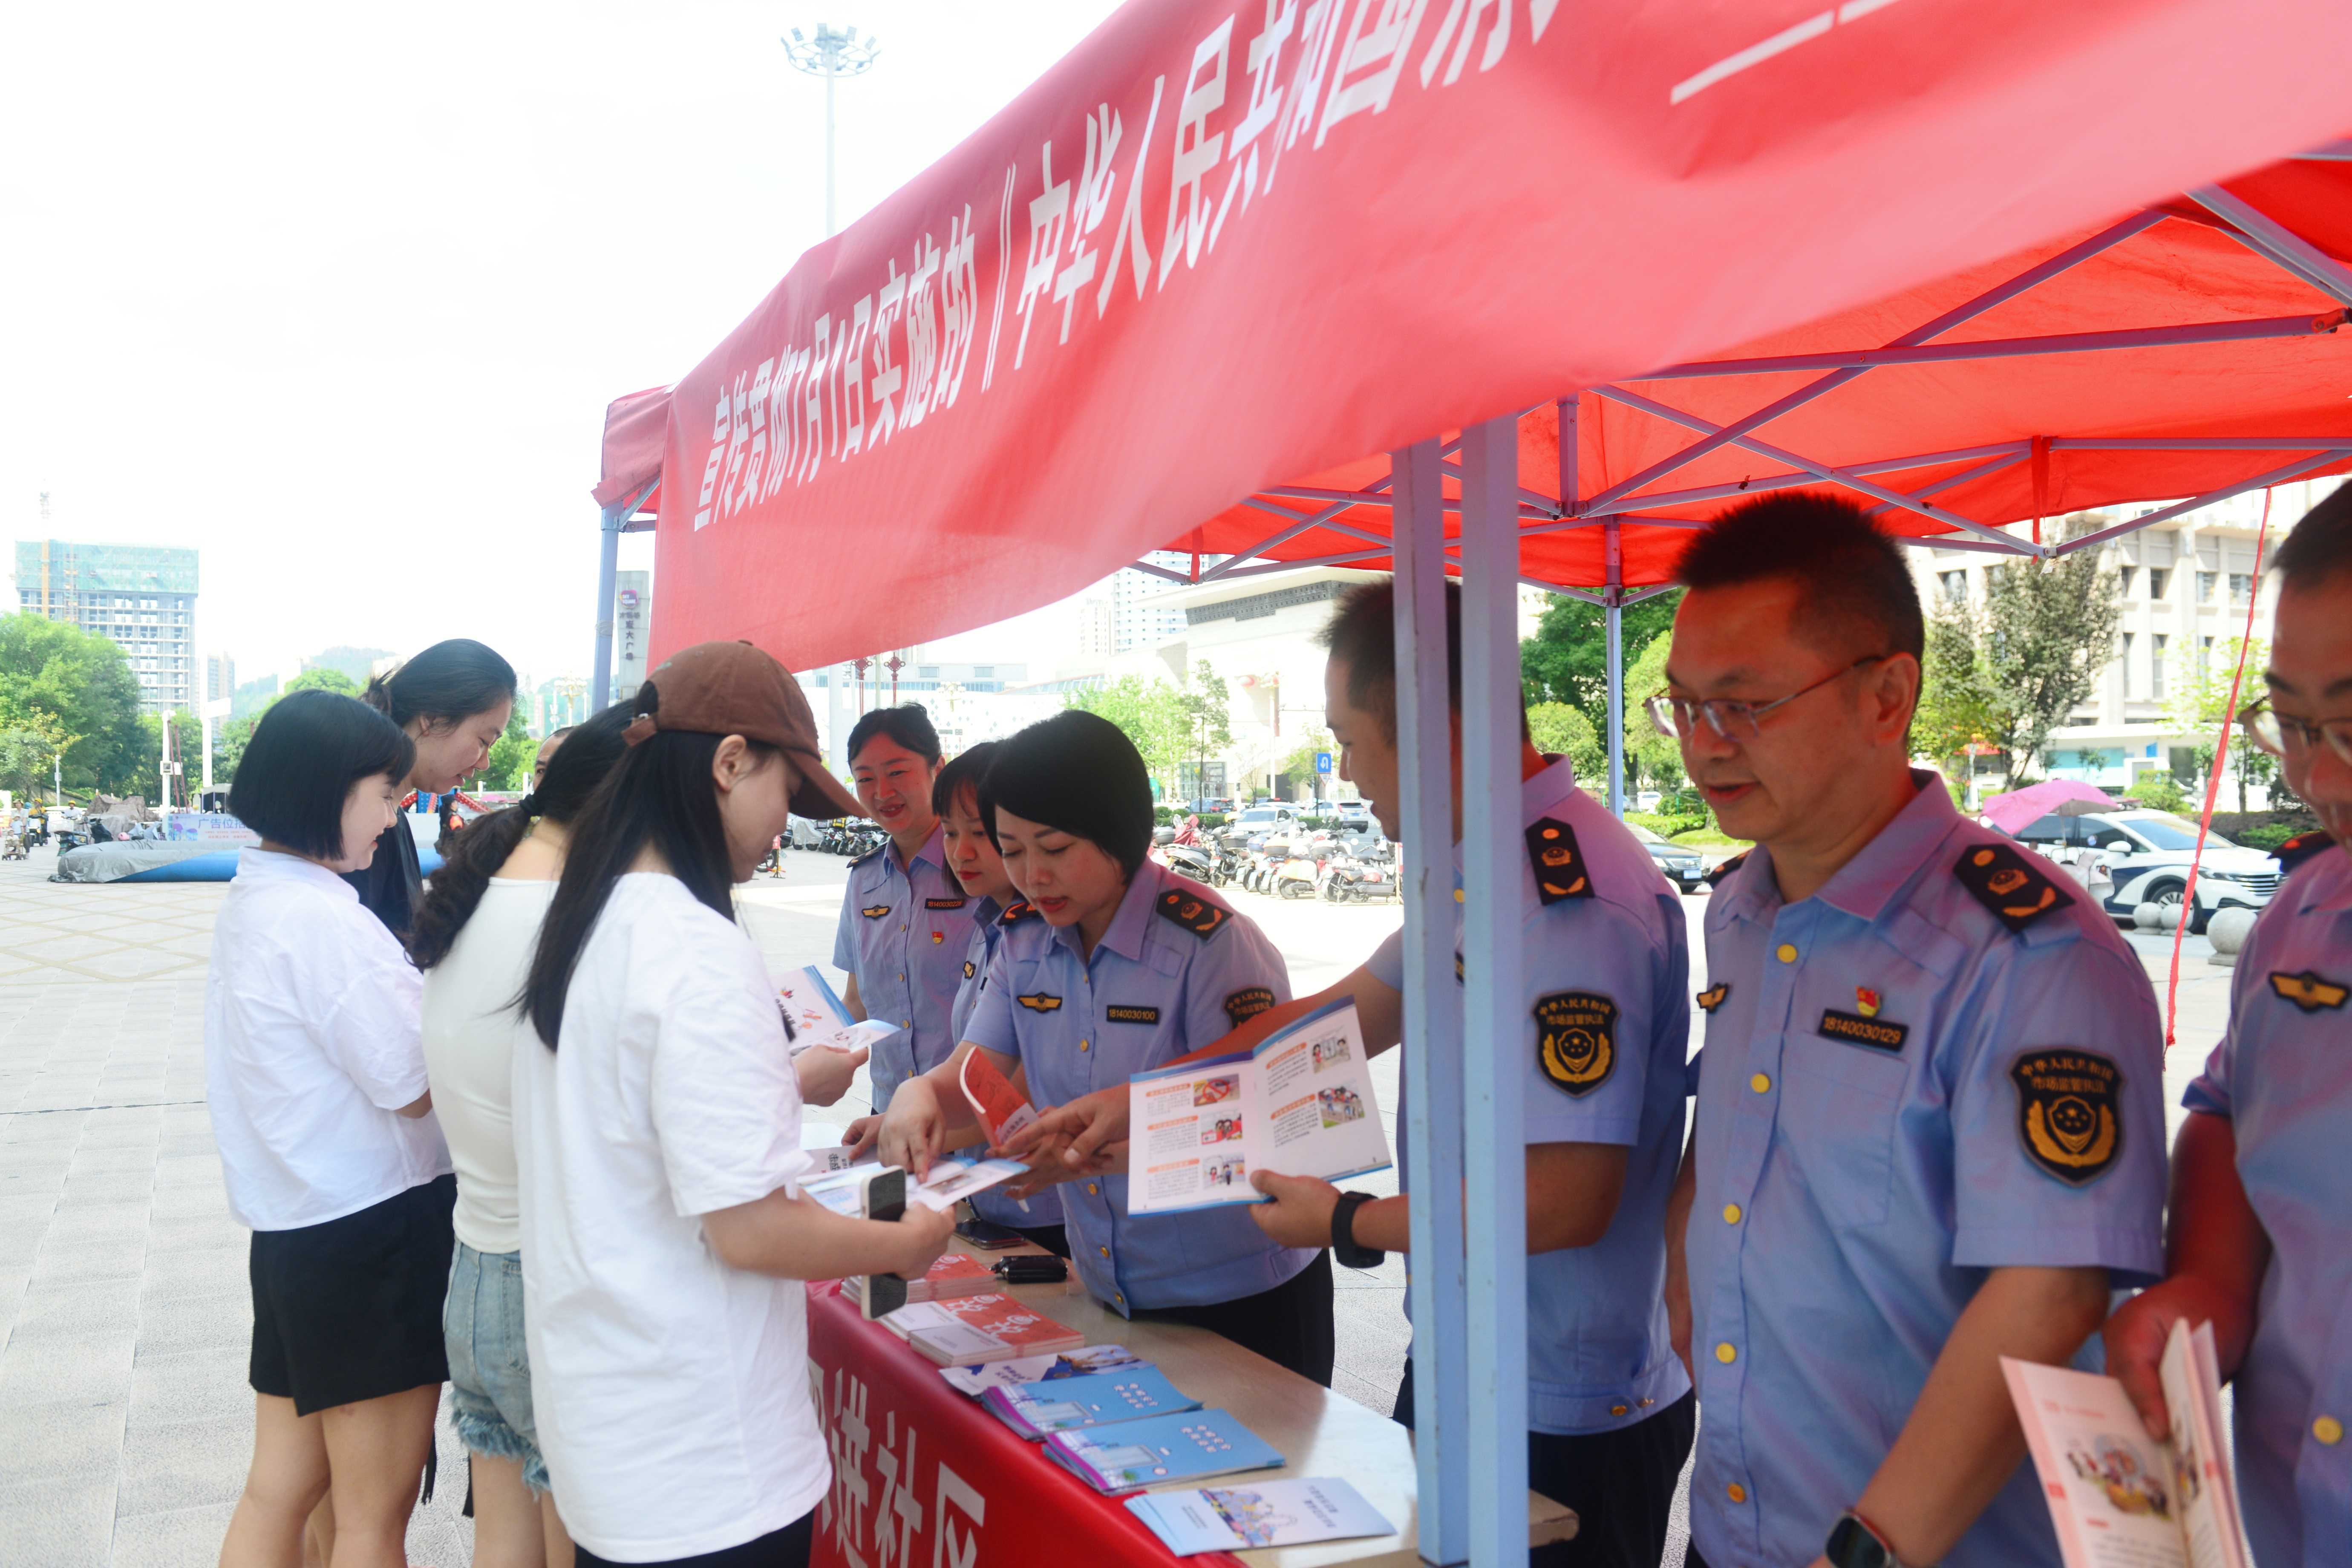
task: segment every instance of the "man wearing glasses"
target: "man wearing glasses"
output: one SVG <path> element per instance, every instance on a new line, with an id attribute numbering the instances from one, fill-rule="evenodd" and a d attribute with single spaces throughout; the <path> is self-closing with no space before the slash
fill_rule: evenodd
<path id="1" fill-rule="evenodd" d="M 2168 1425 L 2156 1370 L 2174 1321 L 2211 1321 L 2221 1373 L 2235 1377 L 2234 1445 L 2246 1526 L 2257 1562 L 2268 1565 L 2343 1564 L 2352 1540 L 2352 1182 L 2342 1152 L 2352 1105 L 2352 875 L 2344 843 L 2352 829 L 2352 487 L 2344 487 L 2304 518 L 2276 555 L 2280 589 L 2266 694 L 2240 717 L 2245 741 L 2281 759 L 2290 789 L 2309 805 L 2326 829 L 2281 850 L 2291 874 L 2259 918 L 2235 968 L 2229 1031 L 2183 1099 L 2189 1110 L 2175 1145 L 2166 1280 L 2122 1308 L 2106 1331 L 2107 1369 L 2124 1380 L 2152 1434 L 2165 1436 Z"/>
<path id="2" fill-rule="evenodd" d="M 1908 763 L 1925 627 L 1901 550 L 1850 502 L 1784 493 L 1728 512 L 1685 550 L 1666 693 L 1651 706 L 1728 834 L 1756 842 L 1710 902 L 1696 1125 L 1670 1219 L 1670 1254 L 1687 1259 L 1687 1288 L 1669 1297 L 1693 1354 L 1703 1414 L 1690 1491 L 1694 1564 L 1990 1567 L 2060 1561 L 1999 1364 L 2001 1355 L 2063 1364 L 2104 1321 L 2111 1281 L 2145 1282 L 2160 1271 L 2162 1047 L 2155 1000 L 2137 960 L 2103 911 L 2070 892 L 2015 843 L 1958 815 L 1940 778 Z"/>

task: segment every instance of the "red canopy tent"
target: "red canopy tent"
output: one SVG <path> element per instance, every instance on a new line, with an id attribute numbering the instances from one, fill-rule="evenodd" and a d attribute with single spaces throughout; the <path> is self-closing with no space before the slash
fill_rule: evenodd
<path id="1" fill-rule="evenodd" d="M 1792 483 L 1843 485 L 1939 546 L 2040 552 L 1992 525 L 2117 500 L 2220 493 L 2352 462 L 2342 309 L 2352 301 L 2340 75 L 2352 15 L 2339 1 L 1680 0 L 1569 9 L 1553 0 L 1158 0 L 1129 5 L 949 156 L 800 262 L 675 389 L 614 404 L 599 493 L 610 547 L 657 489 L 656 656 L 707 637 L 749 637 L 799 668 L 969 628 L 1049 602 L 1158 547 L 1199 551 L 1202 577 L 1346 560 L 1400 567 L 1405 813 L 1414 842 L 1444 841 L 1444 753 L 1412 742 L 1443 710 L 1425 660 L 1434 574 L 1457 552 L 1482 630 L 1465 646 L 1465 788 L 1483 823 L 1513 820 L 1515 733 L 1487 721 L 1517 689 L 1510 577 L 1591 590 L 1612 605 L 1664 577 L 1675 537 L 1738 495 Z M 1494 1041 L 1513 1028 L 1509 837 L 1465 843 L 1474 973 L 1462 1015 L 1441 1005 L 1450 904 L 1408 902 L 1410 1037 L 1466 1032 L 1464 1080 L 1434 1083 L 1409 1053 L 1418 1168 L 1468 1170 L 1468 1207 L 1415 1202 L 1415 1252 L 1468 1263 L 1413 1271 L 1415 1321 L 1431 1331 L 1421 1525 L 1426 1557 L 1510 1561 L 1523 1458 L 1520 1139 Z M 1486 1401 L 1465 1415 L 1465 1360 Z"/>

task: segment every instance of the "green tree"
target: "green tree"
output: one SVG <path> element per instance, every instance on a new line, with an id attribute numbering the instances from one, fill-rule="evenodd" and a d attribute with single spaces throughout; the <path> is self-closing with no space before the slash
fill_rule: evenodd
<path id="1" fill-rule="evenodd" d="M 1671 647 L 1671 631 L 1654 636 L 1625 674 L 1626 700 L 1623 720 L 1623 747 L 1629 789 L 1638 782 L 1656 786 L 1662 793 L 1680 787 L 1685 779 L 1678 741 L 1660 733 L 1647 709 L 1645 698 L 1666 689 L 1664 670 Z"/>
<path id="2" fill-rule="evenodd" d="M 2003 723 L 1992 741 L 2003 752 L 2005 788 L 2013 788 L 2038 757 L 2047 738 L 2089 696 L 2113 653 L 2119 614 L 2112 574 L 2102 566 L 2096 548 L 2046 559 L 2012 561 L 1988 574 L 1986 636 L 1980 649 L 1992 687 L 2000 694 Z M 2095 531 L 2106 520 L 2091 512 L 2068 520 L 2061 537 L 2072 541 Z"/>
<path id="3" fill-rule="evenodd" d="M 37 712 L 0 727 L 0 786 L 26 797 L 46 793 L 54 776 L 52 763 L 61 749 L 63 737 L 52 717 Z"/>
<path id="4" fill-rule="evenodd" d="M 140 723 L 140 689 L 119 646 L 69 624 L 23 612 L 0 618 L 0 729 L 30 729 L 55 735 L 65 746 L 63 771 L 68 787 L 126 793 L 122 786 L 138 777 L 145 737 Z"/>
<path id="5" fill-rule="evenodd" d="M 1568 756 L 1580 780 L 1599 779 L 1606 769 L 1606 753 L 1599 730 L 1581 710 L 1564 702 L 1554 700 L 1536 703 L 1528 710 L 1527 718 L 1531 740 L 1540 752 Z"/>
<path id="6" fill-rule="evenodd" d="M 499 739 L 493 744 L 484 766 L 462 786 L 469 790 L 528 790 L 530 772 L 539 743 L 530 736 L 523 715 L 518 707 Z"/>
<path id="7" fill-rule="evenodd" d="M 2238 684 L 2237 701 L 2242 707 L 2263 691 L 2261 681 L 2270 656 L 2266 640 L 2231 638 L 2215 646 L 2206 662 L 2186 680 L 2177 681 L 2168 714 L 2177 727 L 2203 738 L 2193 748 L 2200 773 L 2210 775 L 2215 759 L 2215 739 L 2234 716 L 2231 710 L 2232 682 L 2238 679 L 2242 650 L 2246 678 Z M 2247 811 L 2249 788 L 2256 784 L 2269 786 L 2273 796 L 2279 794 L 2276 760 L 2246 742 L 2242 734 L 2231 736 L 2227 764 L 2235 786 L 2239 812 Z"/>
<path id="8" fill-rule="evenodd" d="M 1095 713 L 1118 726 L 1135 745 L 1148 771 L 1172 797 L 1176 769 L 1194 756 L 1195 732 L 1192 711 L 1185 703 L 1183 690 L 1164 678 L 1147 680 L 1131 673 L 1103 688 L 1072 694 L 1067 705 Z"/>
<path id="9" fill-rule="evenodd" d="M 1522 675 L 1528 703 L 1561 702 L 1580 710 L 1599 733 L 1607 729 L 1606 612 L 1603 606 L 1566 595 L 1554 595 L 1533 637 L 1521 642 Z M 1622 647 L 1628 653 L 1649 647 L 1656 638 L 1669 632 L 1683 591 L 1677 588 L 1622 610 Z M 1628 712 L 1654 690 L 1635 686 L 1629 677 L 1624 695 Z"/>
<path id="10" fill-rule="evenodd" d="M 1972 744 L 1988 744 L 2003 728 L 2001 701 L 1982 651 L 1989 640 L 1983 630 L 1983 615 L 1964 603 L 1944 605 L 1927 621 L 1921 693 L 1911 728 L 1915 752 L 1933 759 L 1948 776 L 1958 797 L 1966 800 L 1974 759 L 1964 749 Z"/>
<path id="11" fill-rule="evenodd" d="M 320 689 L 357 698 L 362 694 L 362 687 L 341 669 L 323 667 L 311 667 L 304 669 L 286 682 L 280 696 L 299 690 Z"/>

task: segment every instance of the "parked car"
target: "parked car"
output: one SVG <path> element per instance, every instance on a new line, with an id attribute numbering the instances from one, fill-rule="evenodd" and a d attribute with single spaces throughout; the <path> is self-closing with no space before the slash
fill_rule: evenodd
<path id="1" fill-rule="evenodd" d="M 1648 850 L 1661 871 L 1684 894 L 1706 891 L 1704 859 L 1696 849 L 1670 842 L 1651 830 L 1637 825 L 1628 824 L 1628 829 Z"/>
<path id="2" fill-rule="evenodd" d="M 1298 825 L 1298 815 L 1292 807 L 1280 805 L 1253 805 L 1234 816 L 1219 834 L 1227 842 L 1238 844 L 1268 833 L 1287 834 Z"/>
<path id="3" fill-rule="evenodd" d="M 1359 826 L 1370 820 L 1370 814 L 1367 802 L 1359 799 L 1338 802 L 1332 813 L 1340 824 L 1346 826 Z"/>
<path id="4" fill-rule="evenodd" d="M 2015 835 L 2021 842 L 2067 867 L 2114 918 L 2128 923 L 2137 904 L 2179 905 L 2187 889 L 2189 867 L 2197 859 L 2197 824 L 2168 813 L 2140 807 L 2075 815 L 2053 814 L 2036 820 Z M 2282 879 L 2282 867 L 2271 853 L 2235 845 L 2219 834 L 2208 833 L 2196 883 L 2196 907 L 2190 916 L 2190 931 L 2202 934 L 2214 912 L 2231 906 L 2258 910 L 2267 904 Z"/>
<path id="5" fill-rule="evenodd" d="M 1660 809 L 1663 798 L 1661 792 L 1654 789 L 1641 791 L 1634 796 L 1634 809 L 1645 812 L 1654 812 Z"/>

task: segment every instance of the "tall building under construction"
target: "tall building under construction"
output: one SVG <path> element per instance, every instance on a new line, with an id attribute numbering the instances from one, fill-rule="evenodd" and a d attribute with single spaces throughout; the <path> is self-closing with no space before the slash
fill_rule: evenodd
<path id="1" fill-rule="evenodd" d="M 20 610 L 69 622 L 121 646 L 142 689 L 142 708 L 146 711 L 194 710 L 200 703 L 193 624 L 198 586 L 198 554 L 194 550 L 139 545 L 96 544 L 47 540 L 16 542 L 15 580 Z"/>

